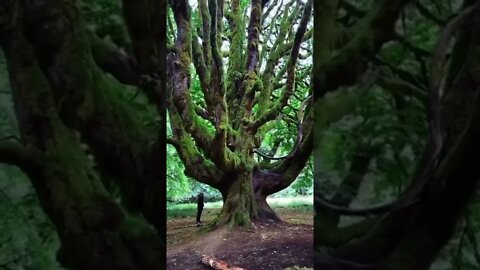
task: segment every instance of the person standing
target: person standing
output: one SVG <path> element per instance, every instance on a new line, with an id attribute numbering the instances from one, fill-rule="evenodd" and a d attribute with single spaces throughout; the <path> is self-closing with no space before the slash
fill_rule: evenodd
<path id="1" fill-rule="evenodd" d="M 200 192 L 197 197 L 197 216 L 196 218 L 197 226 L 200 226 L 202 224 L 201 220 L 201 216 L 204 206 L 204 196 L 203 192 Z"/>

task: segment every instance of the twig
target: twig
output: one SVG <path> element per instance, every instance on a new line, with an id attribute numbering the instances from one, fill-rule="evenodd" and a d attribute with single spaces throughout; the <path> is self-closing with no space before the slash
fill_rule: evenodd
<path id="1" fill-rule="evenodd" d="M 201 262 L 205 265 L 213 269 L 218 270 L 246 270 L 246 269 L 234 266 L 231 265 L 226 262 L 216 258 L 212 256 L 204 255 L 203 254 Z"/>

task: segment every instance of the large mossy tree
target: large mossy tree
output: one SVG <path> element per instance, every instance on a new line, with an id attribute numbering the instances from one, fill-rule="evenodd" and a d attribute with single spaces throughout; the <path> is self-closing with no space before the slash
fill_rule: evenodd
<path id="1" fill-rule="evenodd" d="M 7 62 L 13 104 L 19 128 L 18 134 L 2 134 L 0 144 L 0 162 L 17 166 L 29 177 L 44 210 L 56 228 L 61 244 L 57 259 L 68 269 L 108 270 L 127 269 L 161 269 L 165 259 L 165 108 L 165 33 L 166 1 L 95 1 L 55 0 L 51 1 L 2 1 L 0 8 L 0 44 Z M 113 8 L 104 12 L 122 18 L 112 28 L 93 27 L 87 10 L 99 10 L 99 3 L 106 3 Z M 152 109 L 148 113 L 138 107 L 137 97 L 150 101 Z M 145 100 L 141 108 L 149 107 Z M 153 120 L 155 124 L 147 123 L 146 119 Z M 141 95 L 133 95 L 137 88 Z M 99 21 L 108 21 L 104 15 Z"/>
<path id="2" fill-rule="evenodd" d="M 249 226 L 253 220 L 279 220 L 266 201 L 267 196 L 286 188 L 294 181 L 309 159 L 312 149 L 312 116 L 309 84 L 311 67 L 312 7 L 314 1 L 247 1 L 199 0 L 195 12 L 187 0 L 169 1 L 168 32 L 167 75 L 168 110 L 172 136 L 167 139 L 176 149 L 185 166 L 185 173 L 196 180 L 218 189 L 222 195 L 224 204 L 217 224 Z M 296 113 L 293 118 L 298 128 L 296 142 L 287 156 L 279 159 L 268 156 L 264 162 L 258 162 L 254 156 L 261 144 L 265 136 L 274 125 L 288 117 L 285 110 L 293 106 Z M 201 89 L 196 92 L 193 86 L 198 80 Z"/>
<path id="3" fill-rule="evenodd" d="M 315 199 L 316 211 L 316 267 L 328 269 L 428 269 L 442 248 L 452 237 L 457 226 L 463 218 L 469 203 L 474 196 L 479 177 L 477 165 L 480 151 L 479 138 L 479 69 L 480 21 L 478 1 L 438 1 L 434 4 L 424 4 L 428 1 L 369 1 L 370 11 L 364 10 L 355 1 L 315 1 L 315 30 L 313 82 L 314 81 L 315 110 L 321 113 L 324 99 L 332 95 L 345 96 L 366 93 L 361 91 L 367 81 L 370 87 L 374 86 L 392 97 L 392 103 L 398 117 L 392 120 L 409 124 L 415 120 L 399 113 L 406 104 L 418 104 L 423 108 L 428 130 L 423 140 L 418 140 L 418 144 L 424 148 L 416 157 L 416 166 L 406 172 L 403 190 L 393 202 L 377 206 L 364 208 L 353 208 L 349 206 L 355 198 L 372 159 L 378 156 L 379 149 L 365 147 L 352 156 L 348 173 L 332 197 L 327 200 L 325 190 L 316 189 Z M 338 221 L 342 215 L 362 215 L 365 219 L 341 228 Z M 322 141 L 322 122 L 316 122 L 315 142 Z M 345 188 L 350 189 L 354 192 L 345 196 Z M 324 180 L 319 174 L 316 185 Z M 321 158 L 322 152 L 317 152 L 316 160 Z M 389 147 L 390 143 L 384 143 L 380 147 Z M 396 150 L 401 150 L 406 145 L 402 145 Z"/>

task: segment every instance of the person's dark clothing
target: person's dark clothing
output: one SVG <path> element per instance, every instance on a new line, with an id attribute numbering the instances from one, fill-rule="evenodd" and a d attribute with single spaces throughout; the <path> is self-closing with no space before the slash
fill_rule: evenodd
<path id="1" fill-rule="evenodd" d="M 201 223 L 201 216 L 204 206 L 204 198 L 203 193 L 200 193 L 197 198 L 197 215 L 196 220 L 197 224 Z"/>

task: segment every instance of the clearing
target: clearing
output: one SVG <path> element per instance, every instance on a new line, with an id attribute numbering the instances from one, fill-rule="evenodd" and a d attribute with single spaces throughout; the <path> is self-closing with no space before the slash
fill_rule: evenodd
<path id="1" fill-rule="evenodd" d="M 284 223 L 280 224 L 255 224 L 255 228 L 251 230 L 234 229 L 236 230 L 219 229 L 208 233 L 201 227 L 195 227 L 195 221 L 196 209 L 194 204 L 182 205 L 176 205 L 168 208 L 167 231 L 167 269 L 202 270 L 210 269 L 200 263 L 202 255 L 210 255 L 236 266 L 251 270 L 262 269 L 281 270 L 294 266 L 313 268 L 313 210 L 311 197 L 302 197 L 298 198 L 275 198 L 268 201 Z M 221 203 L 207 203 L 202 215 L 202 220 L 206 225 L 213 220 L 220 211 Z"/>

